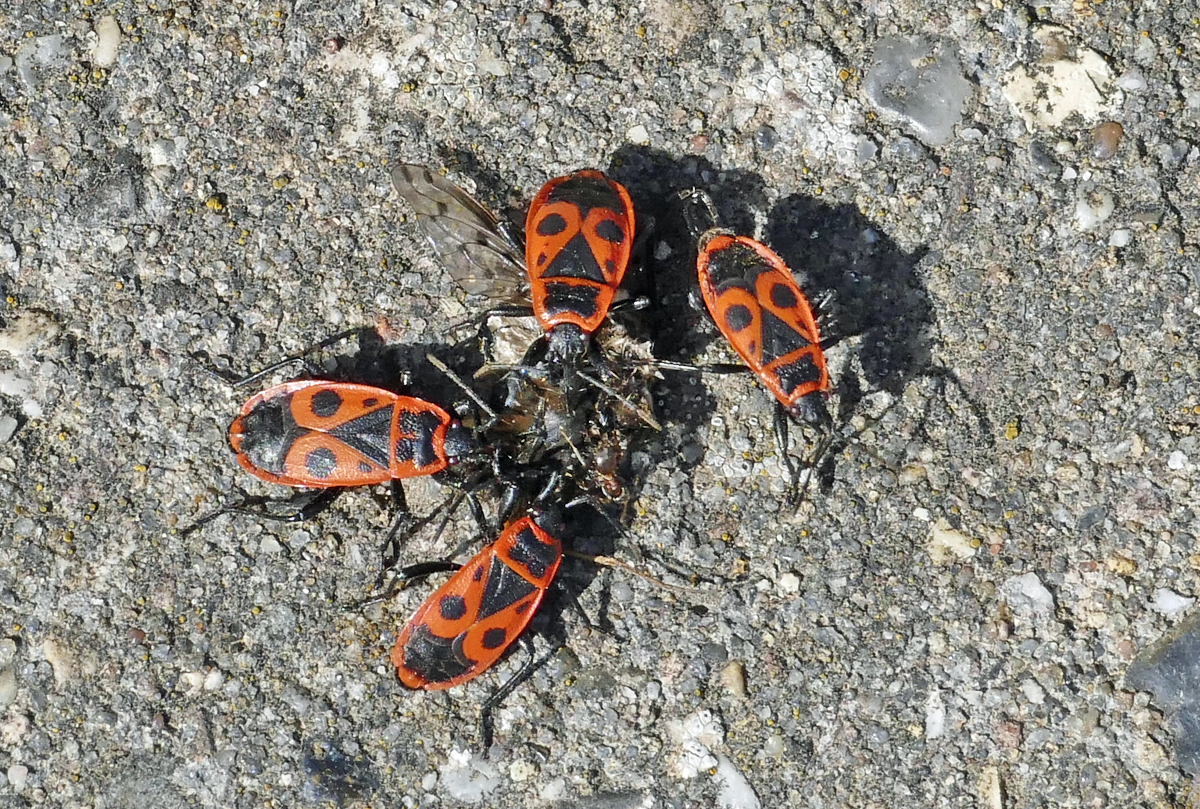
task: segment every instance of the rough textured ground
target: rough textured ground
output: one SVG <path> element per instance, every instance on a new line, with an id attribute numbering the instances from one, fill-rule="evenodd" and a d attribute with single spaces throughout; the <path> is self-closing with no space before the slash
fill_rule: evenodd
<path id="1" fill-rule="evenodd" d="M 88 2 L 72 5 L 15 0 L 0 17 L 0 804 L 114 807 L 356 805 L 641 807 L 1174 806 L 1188 801 L 1193 782 L 1175 765 L 1171 719 L 1122 679 L 1133 658 L 1186 616 L 1198 589 L 1198 165 L 1200 27 L 1190 4 L 948 2 L 774 3 L 444 3 Z M 659 306 L 648 314 L 664 356 L 717 362 L 730 355 L 688 303 L 689 247 L 669 197 L 694 185 L 712 192 L 727 223 L 774 245 L 833 316 L 834 411 L 845 435 L 798 511 L 785 506 L 767 396 L 745 377 L 666 376 L 657 389 L 665 431 L 639 448 L 648 473 L 616 553 L 663 579 L 695 587 L 684 596 L 625 574 L 569 563 L 563 582 L 616 633 L 591 633 L 572 610 L 550 609 L 539 625 L 568 646 L 504 704 L 490 763 L 477 752 L 476 707 L 522 657 L 448 696 L 404 691 L 386 659 L 391 639 L 425 590 L 361 610 L 388 515 L 383 492 L 353 492 L 310 525 L 285 527 L 235 515 L 180 534 L 238 490 L 274 494 L 235 467 L 222 433 L 244 396 L 208 371 L 258 369 L 335 331 L 387 320 L 399 335 L 396 364 L 416 366 L 430 347 L 455 360 L 447 328 L 471 307 L 423 245 L 387 178 L 397 161 L 441 168 L 497 210 L 522 206 L 545 180 L 584 165 L 606 169 L 660 225 L 651 242 Z M 413 559 L 449 551 L 431 538 L 408 547 Z M 432 485 L 411 487 L 414 503 L 438 496 Z"/>

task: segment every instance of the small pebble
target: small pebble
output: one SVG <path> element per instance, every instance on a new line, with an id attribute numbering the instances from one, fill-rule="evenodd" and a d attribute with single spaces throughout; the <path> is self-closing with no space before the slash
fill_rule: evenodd
<path id="1" fill-rule="evenodd" d="M 999 769 L 995 766 L 986 766 L 982 770 L 978 779 L 978 786 L 979 796 L 981 800 L 979 805 L 984 809 L 1002 809 L 1004 802 L 1004 791 Z"/>
<path id="2" fill-rule="evenodd" d="M 536 765 L 524 759 L 518 759 L 511 764 L 509 770 L 510 779 L 514 782 L 524 782 L 536 775 L 538 769 Z"/>
<path id="3" fill-rule="evenodd" d="M 628 141 L 635 145 L 646 145 L 650 143 L 650 136 L 645 126 L 639 124 L 629 129 L 626 136 Z"/>
<path id="4" fill-rule="evenodd" d="M 566 782 L 564 778 L 560 777 L 552 780 L 543 787 L 540 794 L 542 800 L 548 802 L 557 802 L 566 796 L 567 788 Z"/>
<path id="5" fill-rule="evenodd" d="M 1184 469 L 1188 462 L 1188 457 L 1183 451 L 1175 450 L 1168 456 L 1167 463 L 1168 468 L 1174 471 L 1179 471 Z"/>
<path id="6" fill-rule="evenodd" d="M 1082 195 L 1076 204 L 1076 219 L 1081 231 L 1090 231 L 1109 218 L 1115 210 L 1115 203 L 1111 194 L 1106 191 L 1096 193 L 1090 193 Z"/>
<path id="7" fill-rule="evenodd" d="M 864 87 L 868 100 L 878 110 L 898 117 L 925 143 L 931 146 L 940 146 L 950 142 L 955 127 L 961 119 L 963 105 L 971 95 L 972 85 L 963 77 L 960 63 L 950 42 L 887 37 L 876 42 L 871 66 L 864 81 Z"/>
<path id="8" fill-rule="evenodd" d="M 1126 229 L 1116 229 L 1111 234 L 1108 242 L 1109 246 L 1121 248 L 1127 246 L 1132 241 L 1132 234 L 1130 230 Z"/>
<path id="9" fill-rule="evenodd" d="M 962 532 L 951 527 L 949 523 L 944 520 L 940 520 L 931 527 L 930 536 L 927 547 L 930 557 L 935 564 L 948 564 L 956 560 L 965 560 L 973 556 L 981 543 Z"/>
<path id="10" fill-rule="evenodd" d="M 1155 610 L 1167 616 L 1172 616 L 1184 612 L 1192 607 L 1196 602 L 1195 598 L 1186 597 L 1168 588 L 1161 588 L 1154 591 L 1152 605 Z"/>
<path id="11" fill-rule="evenodd" d="M 1092 130 L 1093 149 L 1092 154 L 1097 160 L 1109 160 L 1116 154 L 1123 136 L 1124 131 L 1122 125 L 1116 122 L 1110 121 L 1099 125 Z"/>
<path id="12" fill-rule="evenodd" d="M 924 730 L 926 738 L 931 739 L 937 738 L 943 735 L 945 730 L 946 716 L 945 704 L 938 690 L 934 689 L 929 694 L 925 703 L 925 715 Z"/>
<path id="13" fill-rule="evenodd" d="M 858 143 L 856 149 L 856 158 L 859 163 L 865 163 L 875 158 L 878 152 L 878 148 L 874 141 L 864 136 Z"/>
<path id="14" fill-rule="evenodd" d="M 611 592 L 611 596 L 614 601 L 618 603 L 631 603 L 634 599 L 633 589 L 625 582 L 616 582 L 612 587 Z"/>
<path id="15" fill-rule="evenodd" d="M 96 41 L 92 54 L 92 60 L 96 67 L 103 68 L 110 68 L 117 62 L 119 45 L 121 38 L 121 31 L 117 20 L 111 16 L 107 16 L 100 19 L 95 25 Z"/>
<path id="16" fill-rule="evenodd" d="M 721 809 L 761 809 L 761 803 L 749 781 L 733 764 L 726 756 L 719 756 L 715 780 L 719 783 L 717 798 L 717 806 Z"/>
<path id="17" fill-rule="evenodd" d="M 744 666 L 738 661 L 731 661 L 721 671 L 720 678 L 722 684 L 735 698 L 744 699 L 747 695 Z"/>
<path id="18" fill-rule="evenodd" d="M 1001 586 L 1001 593 L 1015 614 L 1036 615 L 1051 615 L 1055 608 L 1054 598 L 1048 589 L 1044 586 L 1036 573 L 1029 573 L 1008 578 Z"/>
<path id="19" fill-rule="evenodd" d="M 12 703 L 16 697 L 17 689 L 17 683 L 15 673 L 11 668 L 0 671 L 0 706 L 6 706 Z"/>
<path id="20" fill-rule="evenodd" d="M 7 771 L 7 776 L 9 784 L 14 792 L 21 792 L 25 787 L 27 782 L 29 771 L 26 766 L 19 764 L 12 764 Z"/>
<path id="21" fill-rule="evenodd" d="M 10 416 L 2 416 L 0 419 L 0 444 L 7 442 L 15 433 L 18 426 L 17 420 Z"/>
<path id="22" fill-rule="evenodd" d="M 772 734 L 765 740 L 762 750 L 764 755 L 771 758 L 778 758 L 783 755 L 785 748 L 784 740 L 782 736 L 778 734 Z"/>
<path id="23" fill-rule="evenodd" d="M 1147 83 L 1141 73 L 1135 70 L 1130 70 L 1118 77 L 1115 82 L 1121 89 L 1132 92 L 1137 92 L 1146 89 Z"/>
<path id="24" fill-rule="evenodd" d="M 768 125 L 764 125 L 759 127 L 755 134 L 755 142 L 758 148 L 764 151 L 769 151 L 775 148 L 779 141 L 779 137 L 774 128 Z"/>

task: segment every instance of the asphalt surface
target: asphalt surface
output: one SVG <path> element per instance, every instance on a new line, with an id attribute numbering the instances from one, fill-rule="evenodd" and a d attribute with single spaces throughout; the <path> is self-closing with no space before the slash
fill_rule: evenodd
<path id="1" fill-rule="evenodd" d="M 1188 4 L 1014 3 L 547 3 L 539 4 L 92 2 L 69 6 L 16 0 L 0 12 L 0 804 L 7 806 L 529 806 L 598 807 L 1187 806 L 1194 786 L 1174 757 L 1177 727 L 1150 695 L 1125 689 L 1129 664 L 1193 609 L 1200 566 L 1197 209 L 1200 25 Z M 536 653 L 551 659 L 498 708 L 489 760 L 479 750 L 478 707 L 527 657 L 519 651 L 469 685 L 440 694 L 404 690 L 388 658 L 394 638 L 429 586 L 366 607 L 391 511 L 386 488 L 349 492 L 308 524 L 281 524 L 238 513 L 186 529 L 245 492 L 280 496 L 236 466 L 224 431 L 248 394 L 227 382 L 346 329 L 361 333 L 314 356 L 320 373 L 452 397 L 424 357 L 431 351 L 468 376 L 480 361 L 477 344 L 457 326 L 481 305 L 458 289 L 422 238 L 388 176 L 400 162 L 429 166 L 516 220 L 544 181 L 594 166 L 628 186 L 642 221 L 655 220 L 643 284 L 653 306 L 636 314 L 658 357 L 711 364 L 734 359 L 705 315 L 691 306 L 692 248 L 674 194 L 696 186 L 712 194 L 724 225 L 774 246 L 821 309 L 830 345 L 835 437 L 798 507 L 790 504 L 772 429 L 773 401 L 747 376 L 664 372 L 652 389 L 661 429 L 630 437 L 630 502 L 624 534 L 579 519 L 567 544 L 614 555 L 664 584 L 568 558 L 559 579 L 597 630 L 559 596 L 534 620 Z M 402 549 L 406 562 L 441 557 L 474 534 L 463 515 L 440 538 L 423 533 Z M 428 509 L 444 491 L 425 480 L 406 487 L 414 510 Z M 791 452 L 810 458 L 819 435 L 793 429 Z"/>

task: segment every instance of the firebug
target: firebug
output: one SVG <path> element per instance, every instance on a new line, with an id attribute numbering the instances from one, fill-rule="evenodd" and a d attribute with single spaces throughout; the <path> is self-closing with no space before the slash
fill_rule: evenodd
<path id="1" fill-rule="evenodd" d="M 314 488 L 351 487 L 434 474 L 446 469 L 476 449 L 473 437 L 461 422 L 433 403 L 365 385 L 315 380 L 285 382 L 251 396 L 229 428 L 229 441 L 242 467 L 252 474 L 271 483 Z"/>
<path id="2" fill-rule="evenodd" d="M 411 688 L 442 690 L 467 682 L 490 668 L 523 632 L 538 609 L 560 566 L 563 550 L 558 534 L 562 528 L 561 519 L 552 510 L 540 510 L 510 522 L 495 542 L 486 547 L 462 567 L 417 609 L 398 637 L 391 657 L 402 683 Z"/>

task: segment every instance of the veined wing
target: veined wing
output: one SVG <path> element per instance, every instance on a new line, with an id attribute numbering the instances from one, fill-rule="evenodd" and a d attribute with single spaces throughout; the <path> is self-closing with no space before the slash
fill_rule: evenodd
<path id="1" fill-rule="evenodd" d="M 392 170 L 391 177 L 395 188 L 414 210 L 419 228 L 455 282 L 468 294 L 482 295 L 498 303 L 510 303 L 528 300 L 529 285 L 522 250 L 499 227 L 497 218 L 462 189 L 426 167 L 414 165 L 401 165 Z"/>

